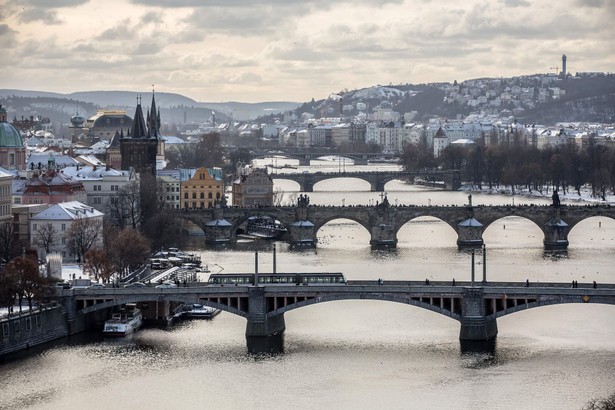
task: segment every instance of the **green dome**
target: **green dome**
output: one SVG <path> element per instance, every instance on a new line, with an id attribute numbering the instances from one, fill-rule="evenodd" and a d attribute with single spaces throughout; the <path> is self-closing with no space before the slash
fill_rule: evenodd
<path id="1" fill-rule="evenodd" d="M 23 142 L 21 137 L 18 131 L 10 124 L 6 122 L 0 122 L 0 147 L 24 147 Z"/>

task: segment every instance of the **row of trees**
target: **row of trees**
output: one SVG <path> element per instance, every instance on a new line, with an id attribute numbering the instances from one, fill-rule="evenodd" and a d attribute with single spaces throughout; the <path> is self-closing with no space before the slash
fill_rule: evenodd
<path id="1" fill-rule="evenodd" d="M 589 138 L 587 145 L 580 149 L 574 142 L 564 145 L 542 149 L 521 143 L 516 143 L 485 146 L 481 140 L 471 146 L 462 146 L 450 145 L 444 149 L 438 158 L 434 158 L 433 151 L 425 144 L 409 144 L 405 146 L 401 158 L 401 163 L 406 170 L 416 170 L 435 167 L 460 170 L 462 175 L 462 180 L 470 183 L 480 189 L 484 186 L 491 188 L 510 187 L 514 194 L 516 188 L 523 188 L 530 191 L 557 190 L 565 194 L 569 191 L 576 191 L 580 196 L 580 191 L 583 186 L 590 186 L 592 196 L 604 199 L 608 191 L 615 192 L 615 148 L 597 144 L 593 138 Z"/>
<path id="2" fill-rule="evenodd" d="M 0 306 L 7 307 L 13 307 L 17 301 L 21 312 L 23 301 L 26 300 L 31 311 L 32 310 L 34 301 L 42 301 L 50 295 L 53 284 L 53 281 L 40 273 L 37 261 L 35 258 L 24 255 L 13 259 L 5 265 L 3 270 L 0 273 Z"/>

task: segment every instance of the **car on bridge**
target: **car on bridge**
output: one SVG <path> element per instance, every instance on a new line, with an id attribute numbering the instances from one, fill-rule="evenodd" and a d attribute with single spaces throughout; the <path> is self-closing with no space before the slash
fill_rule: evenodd
<path id="1" fill-rule="evenodd" d="M 147 286 L 144 283 L 140 282 L 134 282 L 123 286 L 125 287 L 123 288 L 142 288 Z"/>
<path id="2" fill-rule="evenodd" d="M 166 281 L 168 282 L 164 282 L 154 287 L 157 288 L 177 288 L 177 285 L 174 283 L 170 282 Z"/>

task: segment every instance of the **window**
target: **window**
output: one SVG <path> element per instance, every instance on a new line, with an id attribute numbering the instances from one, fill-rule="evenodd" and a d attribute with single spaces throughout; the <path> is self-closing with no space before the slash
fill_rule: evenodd
<path id="1" fill-rule="evenodd" d="M 64 236 L 62 239 L 61 237 L 61 242 L 62 244 L 66 244 L 66 239 Z"/>
<path id="2" fill-rule="evenodd" d="M 212 199 L 213 197 L 212 192 L 209 192 L 208 195 L 208 199 Z"/>
<path id="3" fill-rule="evenodd" d="M 192 199 L 196 199 L 197 197 L 196 192 L 193 192 L 192 195 Z"/>
<path id="4" fill-rule="evenodd" d="M 94 197 L 93 199 L 93 203 L 96 204 L 101 204 L 102 202 L 102 198 L 100 197 Z"/>
<path id="5" fill-rule="evenodd" d="M 61 230 L 64 231 L 66 230 L 66 225 L 64 222 L 61 226 Z"/>
<path id="6" fill-rule="evenodd" d="M 27 330 L 31 330 L 32 327 L 31 322 L 31 317 L 27 317 L 25 320 L 25 329 Z"/>
<path id="7" fill-rule="evenodd" d="M 16 154 L 13 153 L 9 154 L 9 165 L 15 165 L 15 155 Z"/>
<path id="8" fill-rule="evenodd" d="M 184 199 L 188 199 L 188 197 L 189 197 L 187 192 L 185 193 L 184 194 Z"/>
<path id="9" fill-rule="evenodd" d="M 204 194 L 202 191 L 200 194 L 200 198 L 203 199 L 204 199 Z"/>
<path id="10" fill-rule="evenodd" d="M 35 231 L 37 231 L 37 224 L 33 224 L 32 230 Z"/>

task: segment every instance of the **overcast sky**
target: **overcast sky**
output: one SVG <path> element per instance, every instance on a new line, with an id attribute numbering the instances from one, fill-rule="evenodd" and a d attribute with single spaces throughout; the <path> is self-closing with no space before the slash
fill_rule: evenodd
<path id="1" fill-rule="evenodd" d="M 199 101 L 304 101 L 323 98 L 334 92 L 379 84 L 422 83 L 552 72 L 561 65 L 561 54 L 568 54 L 568 71 L 615 71 L 615 0 L 362 0 L 348 1 L 326 0 L 167 0 L 0 0 L 0 88 L 64 92 L 92 90 L 120 90 L 149 92 L 153 83 L 157 92 L 177 92 Z"/>

